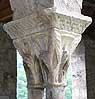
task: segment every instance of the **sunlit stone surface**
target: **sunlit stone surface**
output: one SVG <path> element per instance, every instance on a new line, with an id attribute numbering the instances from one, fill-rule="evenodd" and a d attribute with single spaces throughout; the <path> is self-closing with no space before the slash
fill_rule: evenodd
<path id="1" fill-rule="evenodd" d="M 43 93 L 42 89 L 46 86 L 46 98 L 49 99 L 62 99 L 64 98 L 64 94 L 63 94 L 65 86 L 65 82 L 64 81 L 68 66 L 69 66 L 69 59 L 72 53 L 77 46 L 81 39 L 81 35 L 86 28 L 91 22 L 90 18 L 85 17 L 80 14 L 80 2 L 72 0 L 68 2 L 69 1 L 59 0 L 47 0 L 45 3 L 45 0 L 30 0 L 28 1 L 24 0 L 20 1 L 16 0 L 12 0 L 14 1 L 11 1 L 11 6 L 14 12 L 14 21 L 8 23 L 4 25 L 4 28 L 13 40 L 13 42 L 15 46 L 18 50 L 23 58 L 26 73 L 28 81 L 28 85 L 29 99 L 33 98 L 34 99 L 38 99 L 38 97 L 41 98 Z M 72 6 L 73 2 L 75 4 Z M 58 95 L 56 97 L 55 93 L 56 94 Z M 72 11 L 69 10 L 72 9 Z M 74 7 L 76 6 L 77 8 Z"/>

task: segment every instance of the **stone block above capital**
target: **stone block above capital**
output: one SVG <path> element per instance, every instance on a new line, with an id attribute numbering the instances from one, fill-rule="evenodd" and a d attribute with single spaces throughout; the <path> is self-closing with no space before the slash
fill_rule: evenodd
<path id="1" fill-rule="evenodd" d="M 21 19 L 22 18 L 26 16 L 33 15 L 34 17 L 40 15 L 44 13 L 44 10 L 48 9 L 52 9 L 51 10 L 61 14 L 65 14 L 73 16 L 72 15 L 79 16 L 83 17 L 81 15 L 82 1 L 84 0 L 10 0 L 11 7 L 13 11 L 13 20 Z"/>

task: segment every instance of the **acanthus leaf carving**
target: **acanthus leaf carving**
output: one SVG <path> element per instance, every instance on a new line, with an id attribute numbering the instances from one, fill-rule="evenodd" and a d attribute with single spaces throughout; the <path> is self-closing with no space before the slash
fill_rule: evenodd
<path id="1" fill-rule="evenodd" d="M 51 11 L 47 13 L 46 14 L 47 10 L 46 10 L 42 13 L 44 14 L 40 13 L 40 16 L 36 16 L 36 17 L 32 15 L 24 17 L 24 18 L 10 22 L 4 25 L 4 28 L 11 37 L 15 46 L 18 50 L 22 56 L 24 61 L 27 63 L 30 69 L 34 69 L 35 70 L 31 70 L 34 76 L 35 80 L 34 82 L 39 83 L 39 77 L 37 76 L 36 75 L 37 68 L 41 68 L 42 71 L 43 69 L 43 67 L 48 70 L 45 70 L 46 72 L 48 71 L 48 75 L 43 71 L 44 74 L 47 75 L 47 79 L 48 83 L 56 85 L 60 85 L 63 84 L 64 80 L 64 76 L 66 73 L 68 67 L 69 57 L 76 47 L 80 41 L 81 39 L 81 34 L 84 30 L 90 23 L 90 21 L 86 21 L 86 20 L 66 15 L 60 14 L 55 11 L 54 12 L 51 8 Z M 44 62 L 44 65 L 45 66 L 35 65 L 34 66 L 34 61 L 35 59 L 33 58 L 35 55 L 36 57 L 40 62 L 39 64 L 43 64 L 42 62 Z M 45 77 L 43 77 L 44 79 L 44 81 L 46 81 Z M 39 74 L 40 76 L 40 73 Z"/>

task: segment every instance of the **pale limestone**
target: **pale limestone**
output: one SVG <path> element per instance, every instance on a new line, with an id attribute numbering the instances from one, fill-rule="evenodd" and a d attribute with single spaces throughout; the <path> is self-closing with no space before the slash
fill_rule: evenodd
<path id="1" fill-rule="evenodd" d="M 65 86 L 65 76 L 67 72 L 67 69 L 69 65 L 69 59 L 72 53 L 77 46 L 81 39 L 81 35 L 86 28 L 91 22 L 90 18 L 86 18 L 80 14 L 80 6 L 77 6 L 79 8 L 72 8 L 77 5 L 77 1 L 73 7 L 72 3 L 76 1 L 72 0 L 70 2 L 62 0 L 24 0 L 20 1 L 16 0 L 12 0 L 11 2 L 11 6 L 14 12 L 14 21 L 8 23 L 4 25 L 4 28 L 13 40 L 13 42 L 15 46 L 18 50 L 23 58 L 24 62 L 27 64 L 26 68 L 30 68 L 29 69 L 31 73 L 32 83 L 28 86 L 31 88 L 44 88 L 42 87 L 52 86 L 51 89 L 48 87 L 47 90 L 50 94 L 50 91 L 52 94 L 56 93 L 63 91 L 59 87 L 59 91 L 55 90 L 57 86 L 58 87 L 61 86 Z M 68 6 L 69 8 L 64 4 L 67 4 L 70 3 Z M 29 71 L 25 73 L 29 74 Z M 59 97 L 58 98 L 60 98 L 60 93 L 59 93 Z M 73 15 L 71 15 L 67 14 L 69 13 Z M 49 99 L 50 96 L 46 98 Z M 54 97 L 54 99 L 55 99 L 58 97 Z M 79 14 L 75 13 L 79 12 Z M 72 9 L 72 11 L 69 10 Z M 81 18 L 78 17 L 81 16 Z M 71 12 L 73 11 L 74 13 Z"/>
<path id="2" fill-rule="evenodd" d="M 81 33 L 83 33 L 84 29 L 89 25 L 90 21 L 82 20 L 68 16 L 55 13 L 48 13 L 50 14 L 46 16 L 42 16 L 38 18 L 32 16 L 32 15 L 9 23 L 4 25 L 4 28 L 11 37 L 15 46 L 23 57 L 24 61 L 28 63 L 29 67 L 34 74 L 33 75 L 35 79 L 35 84 L 40 84 L 39 76 L 40 74 L 37 76 L 35 71 L 39 71 L 38 66 L 34 65 L 33 66 L 34 61 L 33 63 L 34 58 L 32 58 L 36 55 L 37 58 L 44 62 L 50 72 L 54 74 L 50 74 L 48 78 L 50 83 L 57 85 L 63 84 L 64 80 L 61 76 L 61 81 L 58 80 L 60 75 L 59 74 L 63 72 L 65 72 L 65 70 L 62 70 L 63 67 L 65 63 L 68 59 L 70 55 L 74 50 L 80 41 L 81 39 Z M 78 23 L 79 21 L 79 25 Z M 34 67 L 36 66 L 36 68 Z M 61 71 L 60 69 L 61 67 Z M 63 21 L 60 21 L 61 20 Z"/>

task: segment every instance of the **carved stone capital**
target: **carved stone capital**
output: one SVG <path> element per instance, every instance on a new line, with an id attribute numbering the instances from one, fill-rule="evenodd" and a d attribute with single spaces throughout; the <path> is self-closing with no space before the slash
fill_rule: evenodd
<path id="1" fill-rule="evenodd" d="M 64 81 L 66 72 L 69 65 L 69 59 L 74 50 L 77 46 L 81 39 L 81 35 L 86 28 L 91 22 L 90 18 L 82 16 L 80 12 L 82 2 L 79 0 L 10 0 L 12 10 L 13 10 L 14 13 L 13 20 L 15 20 L 4 25 L 4 29 L 10 36 L 13 40 L 13 42 L 15 46 L 18 50 L 22 57 L 24 61 L 27 65 L 28 71 L 25 72 L 32 77 L 26 77 L 33 80 L 32 81 L 27 83 L 31 83 L 30 84 L 29 88 L 45 86 L 45 87 L 49 86 L 53 86 L 51 88 L 47 87 L 47 99 L 53 99 L 64 98 L 62 94 L 63 92 L 63 88 L 61 87 L 65 86 Z M 34 93 L 40 92 L 34 90 Z M 53 93 L 59 94 L 57 96 Z M 58 90 L 56 90 L 56 87 L 58 87 Z M 33 99 L 36 97 L 34 96 L 33 95 Z M 31 99 L 32 96 L 29 95 Z M 34 99 L 37 99 L 39 98 L 38 97 Z M 30 71 L 30 75 L 29 73 L 29 70 Z"/>
<path id="2" fill-rule="evenodd" d="M 50 36 L 54 36 L 51 39 L 55 37 L 56 38 L 61 40 L 60 43 L 62 47 L 66 44 L 66 48 L 64 49 L 70 49 L 70 46 L 72 46 L 72 42 L 75 43 L 81 40 L 81 35 L 84 31 L 89 25 L 91 22 L 91 20 L 81 19 L 76 17 L 65 15 L 58 13 L 57 13 L 53 11 L 50 12 L 50 10 L 46 9 L 44 13 L 40 16 L 36 16 L 36 17 L 31 15 L 18 20 L 13 21 L 8 23 L 4 25 L 4 28 L 10 36 L 13 39 L 14 43 L 19 43 L 14 45 L 18 47 L 17 48 L 21 47 L 21 50 L 23 46 L 23 51 L 26 47 L 27 49 L 27 55 L 28 54 L 32 53 L 30 52 L 32 51 L 28 51 L 28 49 L 31 50 L 31 48 L 34 48 L 32 43 L 31 45 L 31 43 L 36 42 L 36 44 L 33 44 L 37 47 L 38 45 L 38 48 L 37 49 L 41 51 L 42 50 L 47 51 L 48 45 L 48 40 Z M 43 43 L 45 43 L 44 46 L 43 45 L 42 47 Z M 74 47 L 73 45 L 72 49 Z M 35 52 L 34 50 L 33 54 Z M 46 42 L 41 42 L 44 41 Z M 37 55 L 38 56 L 41 54 Z M 20 44 L 21 43 L 23 44 Z M 64 45 L 63 44 L 64 42 Z"/>
<path id="3" fill-rule="evenodd" d="M 8 23 L 4 25 L 4 28 L 13 40 L 13 42 L 15 46 L 18 50 L 22 56 L 24 60 L 28 65 L 33 74 L 35 85 L 40 80 L 39 76 L 36 75 L 36 71 L 39 75 L 43 76 L 39 73 L 39 68 L 41 68 L 43 74 L 43 71 L 45 71 L 45 73 L 47 75 L 48 83 L 50 83 L 58 85 L 64 82 L 63 81 L 62 75 L 66 72 L 68 65 L 67 67 L 67 62 L 68 64 L 70 54 L 72 53 L 80 41 L 81 39 L 81 35 L 85 29 L 90 23 L 92 21 L 89 21 L 82 19 L 77 18 L 65 15 L 50 11 L 46 10 L 48 12 L 45 12 L 42 16 L 38 16 L 36 17 L 31 15 L 18 20 L 13 21 Z M 46 81 L 46 77 L 43 77 L 44 79 L 44 81 Z M 44 70 L 44 67 L 47 69 L 47 70 Z M 35 60 L 37 60 L 39 60 L 35 62 Z M 44 64 L 45 66 L 43 66 L 43 62 Z M 49 74 L 47 73 L 49 72 Z M 44 74 L 42 75 L 44 76 Z M 36 59 L 35 58 L 36 56 Z"/>

